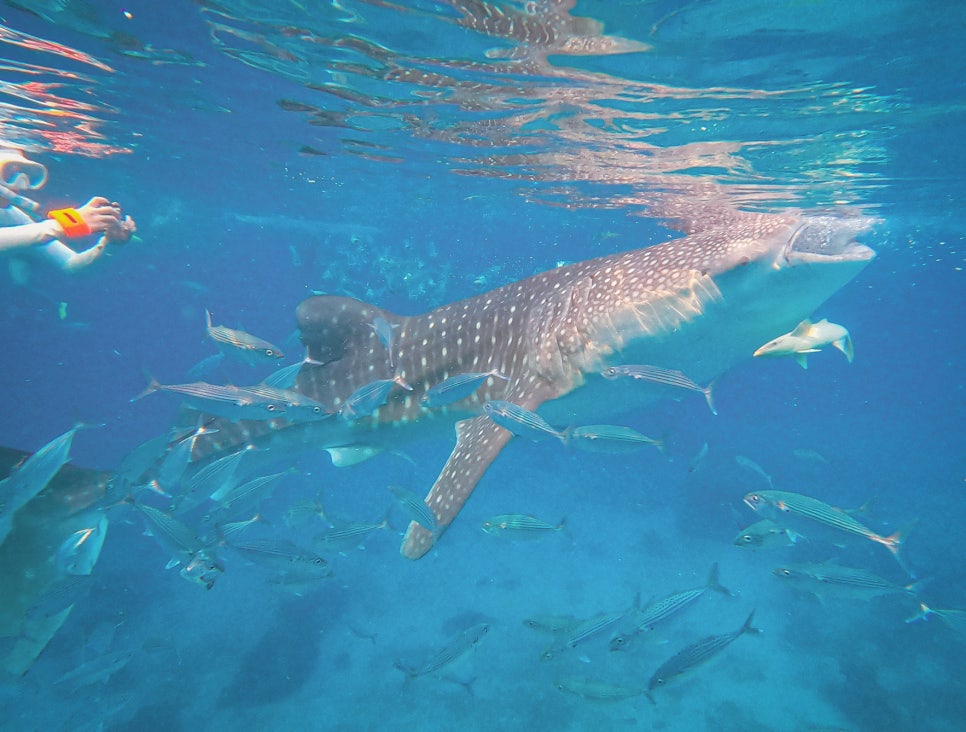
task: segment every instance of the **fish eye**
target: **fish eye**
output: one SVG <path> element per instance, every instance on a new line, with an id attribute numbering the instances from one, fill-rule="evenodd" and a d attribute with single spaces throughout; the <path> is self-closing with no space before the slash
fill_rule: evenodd
<path id="1" fill-rule="evenodd" d="M 753 537 L 747 534 L 743 536 L 742 535 L 741 540 L 746 543 L 750 543 L 753 541 Z"/>
<path id="2" fill-rule="evenodd" d="M 270 405 L 267 405 L 267 410 L 271 412 L 275 411 L 276 409 L 276 405 L 272 404 L 268 404 Z"/>
<path id="3" fill-rule="evenodd" d="M 663 686 L 665 682 L 666 681 L 662 678 L 660 678 L 656 680 L 656 684 L 659 685 Z"/>
<path id="4" fill-rule="evenodd" d="M 779 571 L 782 575 L 787 577 L 791 576 L 791 571 L 785 568 L 783 568 Z"/>
<path id="5" fill-rule="evenodd" d="M 623 645 L 625 641 L 624 637 L 622 636 L 617 636 L 613 639 L 613 643 L 617 644 L 618 645 Z"/>
<path id="6" fill-rule="evenodd" d="M 274 353 L 273 349 L 268 348 L 270 349 L 265 349 L 265 354 L 268 356 L 272 356 L 275 354 Z"/>

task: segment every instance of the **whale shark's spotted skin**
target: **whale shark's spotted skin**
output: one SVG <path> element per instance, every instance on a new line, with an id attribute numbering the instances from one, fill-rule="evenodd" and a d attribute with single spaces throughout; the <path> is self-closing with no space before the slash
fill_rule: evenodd
<path id="1" fill-rule="evenodd" d="M 559 404 L 564 423 L 580 420 L 588 408 L 618 411 L 643 390 L 628 391 L 599 377 L 601 369 L 613 363 L 654 363 L 683 370 L 697 380 L 709 380 L 751 353 L 762 342 L 797 323 L 865 266 L 874 254 L 851 238 L 869 226 L 869 219 L 737 213 L 705 231 L 648 248 L 607 256 L 554 269 L 475 297 L 452 303 L 420 316 L 402 317 L 347 297 L 321 296 L 307 299 L 298 307 L 298 321 L 308 360 L 299 373 L 295 389 L 335 409 L 357 388 L 378 379 L 401 377 L 413 390 L 395 389 L 373 416 L 348 424 L 338 419 L 307 425 L 248 423 L 222 425 L 199 450 L 207 453 L 269 433 L 274 442 L 290 440 L 330 450 L 345 464 L 354 460 L 346 455 L 359 448 L 378 449 L 404 441 L 408 432 L 433 423 L 456 422 L 457 443 L 426 499 L 439 524 L 435 536 L 413 521 L 403 543 L 402 554 L 413 559 L 423 555 L 450 523 L 511 434 L 480 414 L 484 400 L 508 400 L 531 410 Z M 509 379 L 489 378 L 474 395 L 442 409 L 425 409 L 419 402 L 428 389 L 455 374 L 495 369 Z M 377 316 L 396 326 L 392 358 L 370 325 Z"/>

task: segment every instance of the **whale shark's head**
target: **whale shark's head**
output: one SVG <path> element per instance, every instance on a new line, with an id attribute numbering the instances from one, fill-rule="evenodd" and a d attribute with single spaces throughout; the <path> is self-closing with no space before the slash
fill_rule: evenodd
<path id="1" fill-rule="evenodd" d="M 784 247 L 782 254 L 788 264 L 814 264 L 859 263 L 863 265 L 874 257 L 874 251 L 855 239 L 871 229 L 876 222 L 874 218 L 862 216 L 822 216 L 803 216 L 800 223 L 788 240 Z"/>

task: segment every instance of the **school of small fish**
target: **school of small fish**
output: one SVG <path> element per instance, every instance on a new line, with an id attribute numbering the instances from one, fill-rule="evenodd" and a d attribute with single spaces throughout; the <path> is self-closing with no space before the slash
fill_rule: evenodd
<path id="1" fill-rule="evenodd" d="M 95 512 L 59 546 L 53 559 L 66 584 L 46 601 L 61 609 L 82 595 L 103 546 L 111 517 L 131 510 L 163 550 L 167 568 L 179 567 L 182 578 L 210 590 L 228 568 L 253 566 L 271 584 L 299 596 L 316 591 L 334 574 L 331 559 L 360 547 L 378 530 L 396 530 L 390 520 L 394 513 L 435 535 L 439 528 L 436 514 L 424 499 L 404 486 L 390 485 L 382 516 L 365 521 L 327 514 L 321 494 L 290 502 L 283 516 L 290 535 L 280 536 L 262 517 L 263 504 L 289 477 L 303 477 L 293 468 L 270 474 L 250 465 L 261 451 L 251 444 L 195 467 L 191 455 L 198 438 L 216 433 L 210 414 L 235 422 L 277 420 L 307 423 L 334 419 L 352 423 L 376 413 L 394 392 L 414 390 L 399 376 L 374 381 L 357 389 L 339 405 L 323 405 L 294 390 L 304 361 L 278 370 L 261 383 L 245 387 L 198 382 L 164 386 L 150 376 L 148 388 L 135 400 L 157 391 L 173 394 L 197 414 L 195 424 L 150 440 L 130 453 L 114 474 L 110 507 Z M 905 577 L 897 581 L 831 559 L 821 562 L 783 562 L 771 572 L 785 584 L 823 599 L 866 600 L 887 594 L 910 599 L 919 608 L 906 622 L 936 617 L 959 633 L 966 631 L 966 610 L 932 608 L 920 599 L 921 585 L 900 554 L 909 527 L 890 533 L 876 531 L 855 515 L 807 494 L 776 490 L 774 478 L 750 457 L 734 455 L 735 464 L 765 487 L 747 492 L 742 500 L 760 519 L 737 532 L 733 546 L 790 554 L 799 546 L 855 538 L 881 545 L 897 560 Z M 534 615 L 523 624 L 549 640 L 541 652 L 535 646 L 534 659 L 550 663 L 595 642 L 611 651 L 645 653 L 641 640 L 714 592 L 732 599 L 734 594 L 720 583 L 716 561 L 703 584 L 665 594 L 642 604 L 639 594 L 629 606 L 581 618 L 568 614 Z M 744 634 L 761 632 L 752 625 L 755 611 L 748 609 L 744 624 L 688 643 L 635 680 L 559 675 L 553 685 L 562 692 L 592 701 L 613 702 L 644 696 L 657 703 L 655 693 L 725 651 Z M 557 441 L 571 449 L 620 454 L 651 445 L 664 452 L 665 442 L 620 425 L 553 426 L 535 412 L 507 400 L 481 400 L 481 413 L 514 435 L 532 441 Z M 16 511 L 39 494 L 67 461 L 76 426 L 36 452 L 0 484 L 0 544 L 10 532 Z M 407 684 L 426 676 L 457 682 L 472 693 L 471 683 L 440 674 L 469 655 L 491 631 L 491 622 L 468 626 L 440 647 L 412 661 L 395 661 Z M 852 346 L 847 331 L 824 320 L 812 327 L 807 321 L 754 355 L 802 355 L 828 342 L 852 357 Z M 486 535 L 510 541 L 542 540 L 555 535 L 569 537 L 567 518 L 548 521 L 526 513 L 507 513 L 489 517 L 480 527 Z M 207 313 L 207 334 L 222 350 L 216 361 L 232 356 L 249 365 L 276 363 L 284 356 L 275 345 L 242 331 L 213 325 Z M 484 384 L 508 379 L 496 370 L 451 375 L 424 391 L 419 400 L 425 410 L 442 409 L 473 396 Z M 679 371 L 648 365 L 609 366 L 601 375 L 610 380 L 626 378 L 668 388 L 701 393 L 713 415 L 712 384 L 702 387 Z M 132 652 L 116 652 L 55 682 L 77 685 L 108 677 L 128 663 Z M 394 326 L 377 317 L 370 325 L 393 365 Z M 702 467 L 710 452 L 706 441 L 686 467 L 692 474 Z M 795 455 L 816 465 L 829 465 L 815 450 L 795 450 Z"/>

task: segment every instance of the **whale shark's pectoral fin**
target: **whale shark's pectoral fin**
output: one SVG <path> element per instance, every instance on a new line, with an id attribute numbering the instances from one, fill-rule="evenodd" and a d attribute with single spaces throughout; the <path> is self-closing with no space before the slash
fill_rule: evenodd
<path id="1" fill-rule="evenodd" d="M 485 416 L 479 416 L 456 423 L 457 443 L 425 500 L 437 519 L 437 529 L 434 534 L 415 522 L 410 523 L 401 548 L 402 555 L 410 559 L 418 559 L 431 549 L 435 541 L 455 517 L 489 466 L 509 440 L 512 434 Z"/>

